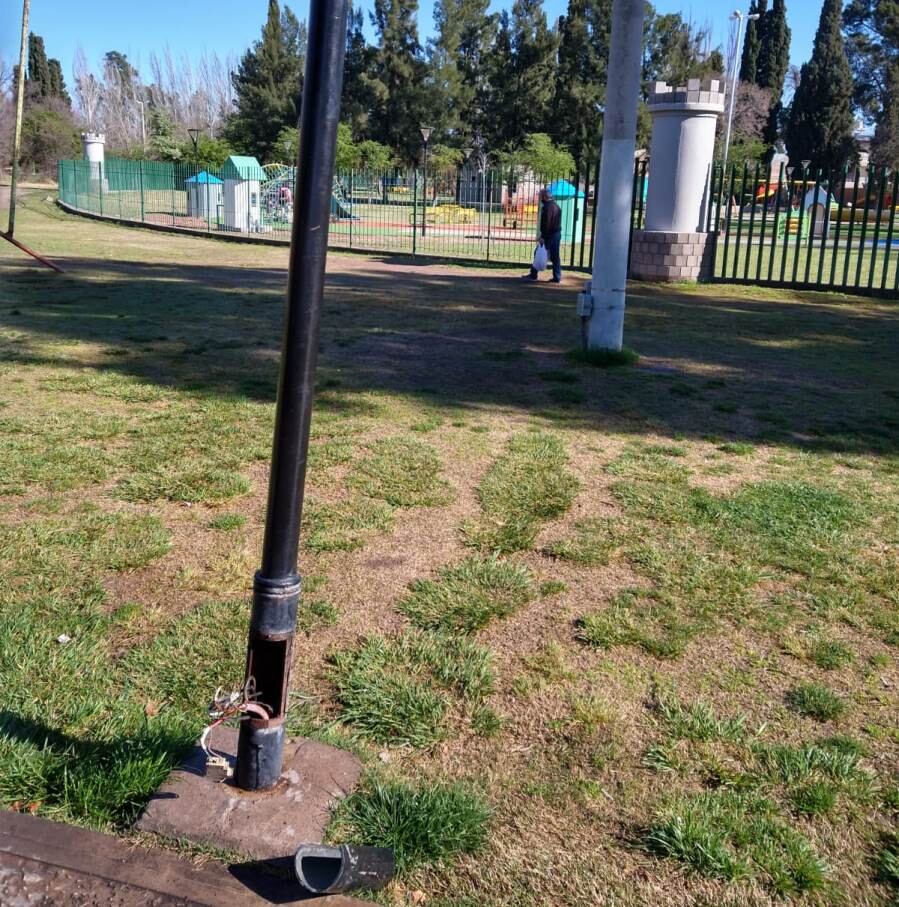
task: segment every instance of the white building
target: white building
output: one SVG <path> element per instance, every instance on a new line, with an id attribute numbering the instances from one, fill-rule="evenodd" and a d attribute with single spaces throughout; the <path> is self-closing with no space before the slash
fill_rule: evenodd
<path id="1" fill-rule="evenodd" d="M 187 216 L 206 219 L 212 222 L 223 207 L 223 181 L 206 171 L 202 171 L 184 182 L 187 194 Z"/>
<path id="2" fill-rule="evenodd" d="M 224 217 L 222 227 L 226 229 L 244 232 L 260 232 L 262 228 L 261 203 L 261 184 L 265 177 L 265 172 L 255 157 L 232 155 L 227 160 L 222 168 Z"/>

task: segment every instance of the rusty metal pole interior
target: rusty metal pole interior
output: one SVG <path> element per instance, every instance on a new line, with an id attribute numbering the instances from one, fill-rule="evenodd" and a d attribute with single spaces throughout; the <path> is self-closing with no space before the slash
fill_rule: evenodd
<path id="1" fill-rule="evenodd" d="M 347 25 L 347 0 L 312 0 L 309 13 L 307 58 L 304 83 L 287 294 L 287 307 L 279 382 L 269 492 L 261 569 L 255 574 L 246 666 L 247 689 L 269 714 L 268 719 L 246 718 L 240 725 L 236 772 L 237 787 L 251 792 L 271 788 L 281 775 L 290 670 L 301 586 L 298 568 L 298 551 L 318 343 Z"/>

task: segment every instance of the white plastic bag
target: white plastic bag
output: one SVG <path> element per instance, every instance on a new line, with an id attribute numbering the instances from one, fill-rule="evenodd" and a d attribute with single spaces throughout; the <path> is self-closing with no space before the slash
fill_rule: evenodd
<path id="1" fill-rule="evenodd" d="M 548 261 L 548 251 L 545 245 L 541 241 L 535 249 L 533 264 L 533 269 L 538 272 L 540 272 L 546 269 Z"/>

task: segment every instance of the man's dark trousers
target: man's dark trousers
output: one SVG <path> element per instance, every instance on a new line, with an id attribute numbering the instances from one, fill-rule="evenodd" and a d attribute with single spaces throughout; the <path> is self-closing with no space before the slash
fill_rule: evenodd
<path id="1" fill-rule="evenodd" d="M 542 238 L 547 250 L 548 257 L 552 265 L 553 280 L 557 282 L 561 281 L 561 230 L 550 233 Z M 532 266 L 530 275 L 532 279 L 537 279 L 538 273 Z"/>

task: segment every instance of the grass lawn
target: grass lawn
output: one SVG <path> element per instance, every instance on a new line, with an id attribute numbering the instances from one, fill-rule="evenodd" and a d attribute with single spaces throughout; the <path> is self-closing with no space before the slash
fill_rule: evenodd
<path id="1" fill-rule="evenodd" d="M 575 278 L 561 288 L 523 284 L 510 273 L 337 254 L 330 256 L 303 540 L 304 594 L 289 729 L 356 750 L 367 767 L 362 785 L 335 813 L 331 837 L 394 846 L 402 872 L 378 903 L 440 907 L 612 905 L 889 904 L 899 883 L 899 379 L 899 307 L 882 301 L 737 287 L 631 288 L 626 334 L 640 361 L 604 368 L 576 356 Z M 42 269 L 5 243 L 0 255 L 0 805 L 134 836 L 131 826 L 153 789 L 200 730 L 214 689 L 241 683 L 250 581 L 260 553 L 288 250 L 158 234 L 69 217 L 37 190 L 20 206 L 19 237 L 66 267 L 63 277 Z"/>

